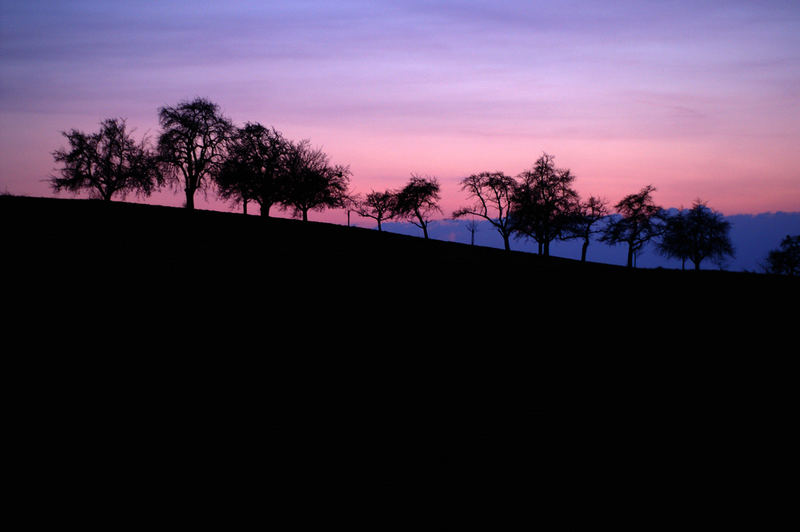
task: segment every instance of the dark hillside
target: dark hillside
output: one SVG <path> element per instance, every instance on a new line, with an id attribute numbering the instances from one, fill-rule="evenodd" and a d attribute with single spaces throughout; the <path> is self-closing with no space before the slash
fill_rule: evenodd
<path id="1" fill-rule="evenodd" d="M 207 333 L 242 328 L 241 320 L 260 320 L 261 326 L 326 324 L 341 331 L 352 328 L 368 334 L 386 327 L 401 328 L 429 337 L 447 331 L 454 337 L 482 330 L 478 342 L 490 342 L 493 326 L 505 337 L 578 330 L 612 334 L 615 326 L 628 330 L 628 335 L 655 329 L 668 330 L 672 321 L 690 329 L 694 324 L 744 319 L 749 325 L 797 293 L 798 279 L 740 272 L 637 269 L 515 252 L 330 224 L 129 203 L 86 200 L 2 196 L 0 200 L 0 222 L 3 228 L 3 280 L 36 309 L 94 301 L 93 309 L 108 308 L 124 314 L 141 307 L 147 309 L 148 319 L 178 327 L 182 322 Z"/>
<path id="2" fill-rule="evenodd" d="M 340 301 L 343 307 L 368 309 L 370 296 L 374 298 L 375 308 L 391 308 L 390 302 L 445 311 L 460 300 L 479 309 L 481 304 L 512 310 L 518 304 L 526 305 L 526 298 L 556 300 L 575 297 L 583 293 L 595 294 L 587 303 L 602 305 L 616 300 L 645 301 L 648 306 L 684 297 L 709 299 L 732 291 L 744 296 L 775 296 L 797 287 L 796 280 L 749 273 L 732 272 L 629 269 L 596 263 L 582 264 L 573 260 L 453 243 L 338 225 L 208 211 L 188 211 L 179 208 L 117 202 L 0 196 L 6 265 L 34 288 L 81 284 L 90 292 L 124 290 L 129 286 L 170 288 L 183 293 L 231 294 L 234 299 L 248 293 L 263 305 L 280 305 L 282 296 L 312 306 L 315 302 Z"/>
<path id="3" fill-rule="evenodd" d="M 70 479 L 72 458 L 86 452 L 80 443 L 92 437 L 92 461 L 124 454 L 130 476 L 158 465 L 191 479 L 216 475 L 196 467 L 220 451 L 232 469 L 251 471 L 239 457 L 267 455 L 290 470 L 299 485 L 312 474 L 322 489 L 338 490 L 349 483 L 435 496 L 443 491 L 458 493 L 478 481 L 528 490 L 530 477 L 517 472 L 555 473 L 558 484 L 533 484 L 545 492 L 562 490 L 579 471 L 604 484 L 610 477 L 637 485 L 641 474 L 679 483 L 697 467 L 732 490 L 757 474 L 728 467 L 744 453 L 769 449 L 764 468 L 771 469 L 783 450 L 782 419 L 787 392 L 784 347 L 795 326 L 783 305 L 797 303 L 797 280 L 752 274 L 640 270 L 531 255 L 327 224 L 125 203 L 0 196 L 6 353 L 17 388 L 14 405 L 25 444 Z"/>

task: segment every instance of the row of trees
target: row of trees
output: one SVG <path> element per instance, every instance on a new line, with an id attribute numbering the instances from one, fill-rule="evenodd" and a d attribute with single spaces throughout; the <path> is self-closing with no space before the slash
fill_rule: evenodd
<path id="1" fill-rule="evenodd" d="M 77 192 L 88 188 L 96 196 L 107 200 L 133 192 L 146 196 L 166 184 L 184 192 L 186 208 L 193 209 L 196 194 L 213 187 L 221 198 L 241 206 L 246 214 L 249 202 L 258 204 L 262 216 L 268 216 L 272 206 L 291 210 L 293 215 L 307 221 L 309 211 L 340 207 L 376 221 L 379 231 L 386 220 L 403 219 L 417 225 L 428 239 L 428 225 L 434 215 L 441 214 L 438 178 L 414 174 L 400 190 L 372 191 L 363 197 L 349 191 L 350 167 L 332 163 L 321 149 L 313 147 L 308 140 L 292 141 L 273 128 L 254 122 L 238 127 L 220 113 L 218 105 L 200 98 L 158 109 L 161 130 L 154 147 L 145 139 L 135 142 L 123 119 L 103 120 L 99 132 L 88 134 L 75 130 L 64 133 L 70 147 L 54 151 L 54 159 L 63 165 L 58 176 L 51 177 L 53 189 Z M 692 261 L 698 270 L 703 260 L 723 258 L 734 253 L 728 236 L 729 224 L 699 199 L 691 208 L 672 215 L 653 202 L 654 187 L 648 186 L 616 203 L 613 216 L 605 199 L 593 196 L 583 200 L 574 189 L 575 176 L 570 170 L 556 167 L 554 157 L 545 153 L 528 169 L 513 178 L 501 172 L 481 172 L 462 179 L 461 188 L 472 203 L 453 212 L 452 218 L 484 218 L 501 234 L 505 249 L 510 251 L 512 238 L 528 238 L 537 242 L 539 254 L 549 255 L 552 241 L 564 239 L 582 239 L 581 261 L 586 261 L 588 246 L 594 236 L 611 245 L 628 245 L 628 266 L 634 266 L 637 255 L 648 242 L 657 239 L 659 251 L 667 256 Z"/>
<path id="2" fill-rule="evenodd" d="M 638 254 L 647 243 L 659 237 L 658 248 L 664 255 L 692 261 L 698 270 L 705 259 L 721 259 L 734 253 L 729 237 L 729 223 L 699 199 L 689 210 L 681 210 L 673 216 L 653 202 L 652 193 L 656 190 L 650 184 L 637 193 L 627 195 L 614 206 L 615 216 L 611 216 L 607 200 L 594 196 L 582 200 L 573 187 L 575 177 L 570 170 L 556 167 L 553 155 L 543 154 L 530 170 L 524 171 L 514 178 L 499 172 L 475 174 L 462 180 L 462 188 L 473 201 L 472 205 L 456 210 L 452 217 L 476 216 L 488 220 L 501 234 L 506 249 L 510 249 L 510 239 L 515 233 L 538 242 L 539 254 L 549 255 L 550 243 L 556 240 L 578 239 L 582 241 L 581 261 L 586 260 L 588 246 L 594 236 L 611 245 L 624 244 L 628 247 L 627 265 L 632 267 Z"/>
<path id="3" fill-rule="evenodd" d="M 249 123 L 239 128 L 221 114 L 218 105 L 205 99 L 199 98 L 158 109 L 159 122 L 162 129 L 154 146 L 150 146 L 147 139 L 135 142 L 123 118 L 104 119 L 98 132 L 88 134 L 74 129 L 63 133 L 70 146 L 53 152 L 55 161 L 62 164 L 59 174 L 49 179 L 54 190 L 76 192 L 88 190 L 92 196 L 107 200 L 132 193 L 145 197 L 167 184 L 185 193 L 185 208 L 194 209 L 196 194 L 213 187 L 220 198 L 241 206 L 245 214 L 249 203 L 258 203 L 261 215 L 267 216 L 274 205 L 306 221 L 310 211 L 345 207 L 370 217 L 377 217 L 379 228 L 384 217 L 407 219 L 421 228 L 426 238 L 428 222 L 433 214 L 439 212 L 440 188 L 437 179 L 414 175 L 400 193 L 372 194 L 363 199 L 349 191 L 350 167 L 331 163 L 327 154 L 305 139 L 296 142 L 286 138 L 278 131 L 258 123 Z"/>
<path id="4" fill-rule="evenodd" d="M 215 186 L 220 197 L 242 205 L 246 213 L 248 202 L 260 205 L 262 215 L 267 215 L 273 205 L 292 210 L 293 214 L 307 220 L 309 211 L 344 206 L 347 199 L 350 172 L 348 167 L 332 164 L 326 154 L 307 140 L 295 142 L 285 138 L 277 131 L 256 123 L 249 123 L 239 128 L 221 113 L 217 105 L 205 99 L 200 98 L 158 109 L 161 130 L 155 146 L 150 146 L 146 138 L 136 143 L 122 118 L 105 119 L 97 132 L 89 134 L 76 130 L 63 133 L 70 146 L 53 152 L 54 160 L 63 165 L 58 175 L 50 178 L 55 191 L 65 190 L 75 192 L 88 189 L 93 196 L 107 200 L 130 193 L 146 196 L 167 184 L 185 193 L 185 208 L 194 209 L 196 194 Z"/>

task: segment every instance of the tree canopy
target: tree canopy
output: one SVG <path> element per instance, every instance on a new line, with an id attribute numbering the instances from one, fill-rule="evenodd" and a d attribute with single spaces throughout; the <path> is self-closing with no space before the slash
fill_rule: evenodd
<path id="1" fill-rule="evenodd" d="M 438 204 L 440 200 L 440 185 L 437 178 L 412 174 L 409 181 L 396 195 L 395 212 L 398 217 L 406 219 L 421 229 L 425 239 L 429 239 L 428 228 L 431 217 L 436 213 L 441 213 L 442 211 Z"/>
<path id="2" fill-rule="evenodd" d="M 461 182 L 461 190 L 466 192 L 468 196 L 473 202 L 470 206 L 462 207 L 453 212 L 452 217 L 456 219 L 466 216 L 475 216 L 485 219 L 495 227 L 502 237 L 505 249 L 510 251 L 510 238 L 514 230 L 511 213 L 512 209 L 512 203 L 517 186 L 515 179 L 500 172 L 483 172 L 465 177 Z"/>
<path id="3" fill-rule="evenodd" d="M 349 167 L 330 163 L 328 155 L 319 148 L 313 148 L 308 140 L 287 143 L 286 170 L 280 201 L 282 208 L 292 210 L 294 216 L 299 217 L 308 222 L 308 213 L 312 210 L 322 210 L 329 208 L 343 207 L 348 199 L 350 171 Z"/>
<path id="4" fill-rule="evenodd" d="M 159 109 L 159 121 L 163 130 L 158 141 L 158 151 L 161 159 L 169 170 L 168 176 L 175 186 L 182 185 L 186 196 L 186 208 L 193 209 L 195 192 L 203 190 L 218 173 L 225 159 L 226 151 L 234 129 L 232 122 L 221 114 L 218 105 L 206 99 L 197 98 L 191 101 L 184 101 L 175 106 L 167 106 Z"/>
<path id="5" fill-rule="evenodd" d="M 607 200 L 595 196 L 591 196 L 585 201 L 581 201 L 571 215 L 567 230 L 569 238 L 578 238 L 582 240 L 581 257 L 582 262 L 586 262 L 587 252 L 592 236 L 603 231 L 602 227 L 598 229 L 598 223 L 605 219 L 608 214 Z"/>
<path id="6" fill-rule="evenodd" d="M 663 208 L 655 204 L 651 195 L 656 189 L 651 185 L 647 185 L 640 192 L 628 195 L 615 205 L 615 210 L 619 216 L 610 220 L 603 233 L 601 241 L 614 245 L 624 243 L 628 245 L 627 266 L 633 268 L 635 255 L 652 239 L 661 234 L 663 217 Z"/>
<path id="7" fill-rule="evenodd" d="M 788 235 L 782 240 L 778 249 L 771 250 L 768 255 L 766 261 L 765 270 L 769 273 L 792 276 L 800 275 L 800 235 Z"/>
<path id="8" fill-rule="evenodd" d="M 694 263 L 695 270 L 699 270 L 703 260 L 708 259 L 721 261 L 727 256 L 733 256 L 734 252 L 729 235 L 730 223 L 723 218 L 722 214 L 711 209 L 701 200 L 696 200 L 691 209 L 666 217 L 660 242 L 658 248 L 663 255 L 680 259 L 684 261 L 688 259 Z"/>
<path id="9" fill-rule="evenodd" d="M 382 222 L 393 218 L 396 214 L 396 196 L 393 192 L 388 190 L 381 192 L 377 192 L 373 190 L 366 197 L 355 202 L 355 210 L 360 216 L 376 220 L 377 224 L 378 230 L 382 232 Z"/>
<path id="10" fill-rule="evenodd" d="M 59 176 L 51 176 L 50 183 L 55 192 L 65 190 L 76 193 L 87 189 L 91 196 L 109 201 L 116 195 L 123 197 L 130 191 L 146 197 L 163 182 L 157 161 L 153 153 L 146 145 L 146 140 L 137 143 L 127 130 L 126 120 L 119 118 L 110 118 L 101 122 L 99 132 L 87 133 L 75 129 L 61 134 L 68 140 L 69 148 L 62 148 L 53 152 L 54 161 L 63 164 Z"/>
<path id="11" fill-rule="evenodd" d="M 554 240 L 564 236 L 571 220 L 571 215 L 580 197 L 572 187 L 575 177 L 569 169 L 560 169 L 555 166 L 554 156 L 544 153 L 530 170 L 522 172 L 518 177 L 521 181 L 515 190 L 513 201 L 512 222 L 516 232 L 537 241 L 540 254 L 548 256 L 550 243 Z"/>
<path id="12" fill-rule="evenodd" d="M 282 188 L 287 175 L 286 160 L 288 155 L 289 143 L 275 128 L 268 128 L 258 123 L 247 123 L 242 127 L 236 129 L 229 144 L 226 157 L 216 177 L 216 181 L 221 197 L 245 205 L 249 201 L 255 201 L 260 206 L 261 216 L 269 216 L 270 208 L 281 201 Z"/>

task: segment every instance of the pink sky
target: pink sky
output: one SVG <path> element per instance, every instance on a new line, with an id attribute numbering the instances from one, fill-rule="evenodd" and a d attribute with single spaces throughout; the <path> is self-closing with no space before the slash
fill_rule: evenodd
<path id="1" fill-rule="evenodd" d="M 402 187 L 412 172 L 437 176 L 442 184 L 442 207 L 446 215 L 466 201 L 457 184 L 469 173 L 500 170 L 513 176 L 530 167 L 543 151 L 555 155 L 557 164 L 574 170 L 578 192 L 604 196 L 612 203 L 650 183 L 656 187 L 655 200 L 665 207 L 688 206 L 699 197 L 726 214 L 800 210 L 800 6 L 795 2 L 557 2 L 421 1 L 265 2 L 17 2 L 2 0 L 2 37 L 0 41 L 0 193 L 53 196 L 45 180 L 54 170 L 51 152 L 63 145 L 63 129 L 96 130 L 102 118 L 125 116 L 138 134 L 158 135 L 157 109 L 196 96 L 211 98 L 238 124 L 254 121 L 273 126 L 292 139 L 307 138 L 325 149 L 335 163 L 350 164 L 354 192 Z M 152 203 L 180 205 L 182 196 L 167 191 L 150 198 Z M 311 220 L 342 221 L 343 212 L 311 215 Z M 225 205 L 198 200 L 198 207 L 225 209 Z"/>

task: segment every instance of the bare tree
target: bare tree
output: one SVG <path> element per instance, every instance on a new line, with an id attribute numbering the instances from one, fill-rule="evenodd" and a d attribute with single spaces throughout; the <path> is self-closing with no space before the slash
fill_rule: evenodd
<path id="1" fill-rule="evenodd" d="M 348 166 L 330 164 L 327 154 L 318 148 L 313 148 L 307 139 L 294 143 L 290 143 L 287 153 L 286 172 L 280 202 L 283 209 L 293 209 L 293 215 L 307 222 L 309 210 L 321 211 L 327 208 L 343 208 L 348 197 L 350 171 Z"/>
<path id="2" fill-rule="evenodd" d="M 729 235 L 730 223 L 723 218 L 722 214 L 709 208 L 706 203 L 698 199 L 688 211 L 684 212 L 682 210 L 675 215 L 666 217 L 658 249 L 665 256 L 691 260 L 694 264 L 695 270 L 699 270 L 701 262 L 706 259 L 721 261 L 727 256 L 733 256 L 734 252 Z"/>
<path id="3" fill-rule="evenodd" d="M 614 207 L 619 216 L 611 220 L 604 231 L 601 241 L 614 245 L 624 243 L 628 245 L 627 266 L 633 268 L 635 255 L 652 239 L 660 235 L 662 231 L 662 223 L 664 219 L 664 210 L 653 202 L 652 193 L 657 189 L 649 184 L 638 193 L 626 196 Z"/>
<path id="4" fill-rule="evenodd" d="M 431 216 L 442 211 L 438 204 L 440 197 L 440 186 L 437 177 L 428 177 L 412 174 L 411 179 L 396 195 L 395 213 L 397 217 L 409 220 L 413 224 L 421 228 L 425 239 L 429 239 L 428 228 Z"/>
<path id="5" fill-rule="evenodd" d="M 568 230 L 568 237 L 573 238 L 578 238 L 582 240 L 581 255 L 581 262 L 586 262 L 587 252 L 593 235 L 601 233 L 602 229 L 598 227 L 598 223 L 604 219 L 608 214 L 607 200 L 599 198 L 591 195 L 587 200 L 578 204 L 576 209 L 572 215 Z"/>
<path id="6" fill-rule="evenodd" d="M 194 210 L 194 195 L 199 190 L 204 190 L 207 185 L 217 174 L 223 162 L 233 129 L 232 123 L 221 114 L 217 105 L 203 98 L 198 98 L 192 101 L 184 101 L 173 107 L 162 107 L 159 111 L 159 121 L 163 130 L 159 138 L 158 147 L 160 157 L 170 170 L 168 176 L 176 186 L 183 186 L 186 198 L 186 208 Z"/>
<path id="7" fill-rule="evenodd" d="M 244 204 L 246 213 L 247 201 L 253 201 L 259 204 L 261 215 L 268 217 L 270 208 L 281 200 L 281 186 L 286 174 L 286 162 L 288 142 L 275 128 L 268 128 L 258 123 L 247 123 L 244 127 L 236 129 L 228 149 L 228 153 L 215 178 L 220 196 L 225 199 Z"/>
<path id="8" fill-rule="evenodd" d="M 549 257 L 549 247 L 551 242 L 565 235 L 571 219 L 571 215 L 578 201 L 578 193 L 571 187 L 575 177 L 568 169 L 555 168 L 554 156 L 544 153 L 536 162 L 532 169 L 521 173 L 518 177 L 521 181 L 516 188 L 512 204 L 513 208 L 511 217 L 515 231 L 538 242 L 538 253 Z"/>
<path id="9" fill-rule="evenodd" d="M 110 201 L 115 194 L 124 197 L 129 192 L 134 192 L 145 197 L 164 182 L 155 155 L 147 146 L 145 139 L 137 143 L 127 130 L 126 120 L 119 118 L 111 118 L 101 122 L 99 131 L 92 133 L 85 133 L 74 129 L 63 133 L 69 144 L 69 149 L 62 148 L 53 152 L 54 161 L 64 164 L 59 176 L 50 177 L 51 187 L 57 192 L 64 190 L 77 193 L 86 188 L 91 196 Z"/>
<path id="10" fill-rule="evenodd" d="M 363 217 L 374 219 L 377 223 L 378 231 L 382 231 L 382 222 L 392 219 L 395 215 L 396 197 L 394 193 L 390 191 L 377 192 L 373 190 L 364 199 L 357 202 L 355 212 Z"/>
<path id="11" fill-rule="evenodd" d="M 514 230 L 511 214 L 513 198 L 516 190 L 517 183 L 514 178 L 507 176 L 501 172 L 484 172 L 465 177 L 461 183 L 461 190 L 467 192 L 468 197 L 473 200 L 472 205 L 460 208 L 452 213 L 452 218 L 457 219 L 469 215 L 486 219 L 495 227 L 502 237 L 505 249 L 510 251 L 510 238 Z"/>

